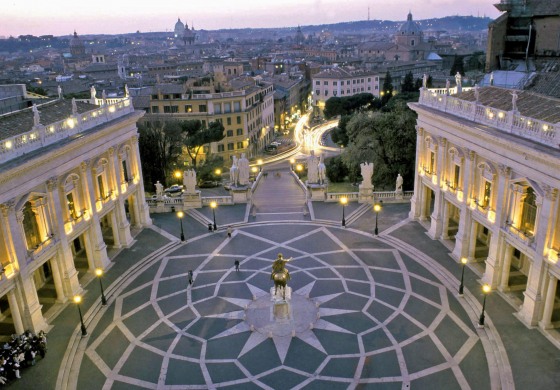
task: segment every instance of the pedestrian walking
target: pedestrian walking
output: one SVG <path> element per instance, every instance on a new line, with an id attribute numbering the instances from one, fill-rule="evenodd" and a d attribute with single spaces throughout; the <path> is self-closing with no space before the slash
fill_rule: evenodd
<path id="1" fill-rule="evenodd" d="M 240 264 L 239 260 L 235 260 L 234 264 L 235 266 L 235 271 L 239 271 Z"/>
<path id="2" fill-rule="evenodd" d="M 190 270 L 188 272 L 188 279 L 189 285 L 192 285 L 194 280 L 193 279 L 193 272 L 194 271 Z"/>
<path id="3" fill-rule="evenodd" d="M 229 225 L 227 229 L 227 234 L 228 238 L 231 238 L 232 234 L 232 229 Z"/>

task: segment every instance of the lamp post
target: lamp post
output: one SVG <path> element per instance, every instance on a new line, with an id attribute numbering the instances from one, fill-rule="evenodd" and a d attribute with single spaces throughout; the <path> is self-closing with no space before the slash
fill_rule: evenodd
<path id="1" fill-rule="evenodd" d="M 95 271 L 95 273 L 98 278 L 100 286 L 101 294 L 101 302 L 103 306 L 107 305 L 107 300 L 104 294 L 104 291 L 101 278 L 103 274 L 103 270 L 101 268 L 97 268 Z"/>
<path id="2" fill-rule="evenodd" d="M 213 230 L 216 231 L 217 229 L 216 221 L 215 210 L 217 206 L 217 203 L 214 201 L 213 200 L 210 204 L 211 210 L 212 208 L 213 216 Z"/>
<path id="3" fill-rule="evenodd" d="M 180 183 L 180 179 L 182 175 L 180 171 L 175 171 L 174 173 L 174 177 L 178 180 L 177 181 L 178 186 Z"/>
<path id="4" fill-rule="evenodd" d="M 342 197 L 340 200 L 340 202 L 342 206 L 342 219 L 341 223 L 343 227 L 346 227 L 345 214 L 345 207 L 348 201 L 349 200 L 345 197 Z"/>
<path id="5" fill-rule="evenodd" d="M 84 324 L 82 315 L 80 307 L 80 304 L 82 300 L 82 298 L 80 295 L 76 295 L 75 297 L 74 295 L 74 302 L 76 303 L 78 310 L 80 319 L 81 327 L 81 331 L 82 337 L 86 337 L 88 335 L 87 330 Z"/>
<path id="6" fill-rule="evenodd" d="M 178 219 L 179 217 L 181 230 L 180 238 L 182 242 L 186 240 L 185 239 L 183 227 L 182 220 L 184 216 L 184 215 L 183 211 L 179 211 L 177 214 Z"/>
<path id="7" fill-rule="evenodd" d="M 464 284 L 464 273 L 465 267 L 468 261 L 469 260 L 465 257 L 463 257 L 462 259 L 461 257 L 462 268 L 461 279 L 459 289 L 459 296 L 463 296 Z"/>
<path id="8" fill-rule="evenodd" d="M 290 161 L 291 170 L 293 171 L 294 169 L 294 165 L 296 161 L 295 158 L 291 158 Z"/>
<path id="9" fill-rule="evenodd" d="M 484 295 L 483 301 L 482 310 L 479 320 L 478 326 L 480 327 L 484 327 L 485 315 L 485 308 L 486 298 L 488 294 L 491 290 L 490 286 L 488 284 L 484 284 L 482 287 L 482 291 Z"/>
<path id="10" fill-rule="evenodd" d="M 378 215 L 382 208 L 382 201 L 380 201 L 375 203 L 373 208 L 376 214 L 375 223 L 375 229 L 374 231 L 375 235 L 378 235 Z"/>
<path id="11" fill-rule="evenodd" d="M 262 167 L 263 161 L 262 159 L 258 159 L 257 162 L 258 167 L 259 165 L 259 172 L 262 172 Z"/>

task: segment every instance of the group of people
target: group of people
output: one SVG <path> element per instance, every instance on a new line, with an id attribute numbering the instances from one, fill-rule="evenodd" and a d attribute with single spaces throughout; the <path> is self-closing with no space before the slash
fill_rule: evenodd
<path id="1" fill-rule="evenodd" d="M 0 351 L 0 384 L 4 385 L 13 380 L 21 378 L 21 369 L 35 365 L 37 356 L 44 358 L 47 350 L 47 339 L 46 334 L 43 330 L 37 334 L 27 331 L 20 335 L 13 334 L 10 341 L 4 343 Z"/>

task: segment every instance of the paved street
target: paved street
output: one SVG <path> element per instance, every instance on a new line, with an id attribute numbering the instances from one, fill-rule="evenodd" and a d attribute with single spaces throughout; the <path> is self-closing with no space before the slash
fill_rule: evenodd
<path id="1" fill-rule="evenodd" d="M 208 233 L 205 225 L 190 215 L 184 220 L 188 242 L 180 244 L 178 219 L 172 214 L 154 214 L 154 227 L 137 234 L 135 245 L 119 254 L 105 278 L 109 307 L 100 307 L 98 285 L 88 284 L 83 307 L 89 336 L 81 339 L 76 308 L 70 304 L 57 318 L 50 334 L 47 358 L 25 372 L 22 379 L 11 386 L 17 389 L 33 388 L 37 377 L 44 379 L 44 388 L 81 389 L 189 388 L 288 389 L 370 389 L 550 389 L 560 387 L 558 351 L 538 330 L 528 330 L 512 315 L 513 309 L 495 292 L 488 297 L 486 327 L 480 330 L 475 326 L 481 309 L 480 276 L 467 268 L 465 297 L 456 297 L 461 268 L 449 257 L 447 247 L 429 238 L 420 224 L 407 220 L 408 204 L 385 204 L 379 220 L 380 236 L 372 236 L 373 211 L 354 203 L 347 206 L 347 229 L 340 226 L 341 206 L 335 203 L 314 203 L 310 210 L 314 220 L 280 210 L 281 222 L 258 217 L 246 224 L 247 208 L 243 205 L 219 207 L 217 214 L 220 230 Z M 292 260 L 286 265 L 291 275 L 292 301 L 281 319 L 276 318 L 270 306 L 271 265 L 279 253 Z M 288 177 L 283 171 L 280 179 L 269 174 L 262 188 L 268 200 L 261 202 L 260 213 L 287 198 L 301 203 L 296 187 L 271 185 Z M 225 235 L 226 224 L 235 226 L 232 239 Z M 189 286 L 187 272 L 194 271 L 194 283 Z M 209 218 L 212 213 L 205 207 L 199 213 Z M 240 271 L 234 271 L 234 260 L 240 260 Z"/>

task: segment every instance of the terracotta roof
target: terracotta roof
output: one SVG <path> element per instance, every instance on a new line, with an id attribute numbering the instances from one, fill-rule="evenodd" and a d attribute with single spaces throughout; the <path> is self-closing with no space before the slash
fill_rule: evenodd
<path id="1" fill-rule="evenodd" d="M 522 115 L 527 117 L 552 123 L 556 123 L 560 122 L 560 99 L 555 98 L 538 94 L 530 91 L 516 90 L 518 98 L 516 103 L 518 112 Z M 483 87 L 479 89 L 479 103 L 484 106 L 490 107 L 505 111 L 511 111 L 513 107 L 512 102 L 513 90 L 495 87 Z M 454 96 L 460 99 L 470 101 L 475 101 L 475 93 L 473 89 Z"/>
<path id="2" fill-rule="evenodd" d="M 0 116 L 0 140 L 8 138 L 31 131 L 34 125 L 32 108 L 27 108 L 6 115 Z M 40 117 L 40 124 L 46 125 L 60 121 L 65 119 L 72 115 L 72 105 L 71 100 L 57 100 L 37 106 Z M 99 106 L 81 102 L 76 102 L 78 113 L 82 113 L 93 110 Z"/>

